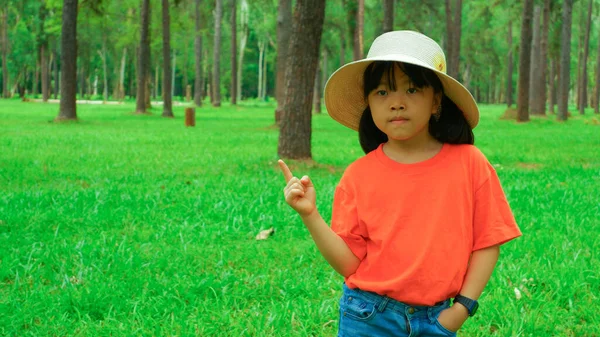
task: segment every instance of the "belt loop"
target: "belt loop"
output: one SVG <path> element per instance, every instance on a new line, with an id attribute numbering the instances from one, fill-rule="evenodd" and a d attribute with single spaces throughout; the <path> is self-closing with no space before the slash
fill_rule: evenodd
<path id="1" fill-rule="evenodd" d="M 377 309 L 379 312 L 383 312 L 385 309 L 389 301 L 389 297 L 385 296 L 382 301 L 381 301 L 377 307 Z"/>

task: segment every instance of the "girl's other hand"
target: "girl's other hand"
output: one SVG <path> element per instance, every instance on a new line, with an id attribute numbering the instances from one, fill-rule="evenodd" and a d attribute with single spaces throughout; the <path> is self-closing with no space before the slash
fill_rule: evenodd
<path id="1" fill-rule="evenodd" d="M 306 217 L 312 214 L 316 211 L 316 192 L 313 184 L 308 176 L 304 176 L 300 179 L 294 176 L 286 164 L 280 159 L 278 163 L 286 181 L 287 185 L 284 189 L 285 200 L 294 210 L 298 212 L 301 217 Z"/>
<path id="2" fill-rule="evenodd" d="M 469 316 L 466 308 L 459 304 L 449 307 L 441 312 L 438 318 L 438 322 L 444 327 L 448 330 L 453 332 L 457 332 L 461 327 Z"/>

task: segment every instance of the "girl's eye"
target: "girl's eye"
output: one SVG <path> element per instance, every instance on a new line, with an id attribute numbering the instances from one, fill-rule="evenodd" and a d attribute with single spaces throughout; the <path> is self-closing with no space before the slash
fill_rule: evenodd
<path id="1" fill-rule="evenodd" d="M 418 91 L 418 89 L 416 88 L 409 88 L 408 90 L 407 88 L 407 93 L 412 94 L 417 93 Z"/>
<path id="2" fill-rule="evenodd" d="M 377 92 L 376 90 L 376 95 L 381 96 L 385 96 L 387 95 L 387 91 L 385 90 L 378 90 Z"/>

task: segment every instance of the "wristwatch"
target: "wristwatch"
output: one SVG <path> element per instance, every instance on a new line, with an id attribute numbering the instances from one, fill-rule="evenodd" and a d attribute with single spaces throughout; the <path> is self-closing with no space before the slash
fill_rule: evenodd
<path id="1" fill-rule="evenodd" d="M 459 303 L 464 306 L 468 311 L 470 317 L 474 316 L 479 306 L 478 301 L 466 297 L 459 294 L 454 298 L 453 304 L 454 303 Z"/>

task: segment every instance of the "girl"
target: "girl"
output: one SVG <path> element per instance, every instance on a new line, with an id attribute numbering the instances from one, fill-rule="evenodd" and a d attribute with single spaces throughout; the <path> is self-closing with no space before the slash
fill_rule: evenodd
<path id="1" fill-rule="evenodd" d="M 348 167 L 335 191 L 331 229 L 320 216 L 315 204 L 315 189 L 309 177 L 295 178 L 283 161 L 278 162 L 287 182 L 284 192 L 286 202 L 298 212 L 321 253 L 333 268 L 345 278 L 340 306 L 339 336 L 454 336 L 469 316 L 474 316 L 479 305 L 477 301 L 490 277 L 498 258 L 500 245 L 521 235 L 493 167 L 475 146 L 472 130 L 479 121 L 478 107 L 469 91 L 446 73 L 445 55 L 437 43 L 421 34 L 409 30 L 385 33 L 375 40 L 366 59 L 350 63 L 337 70 L 327 82 L 324 101 L 331 117 L 342 124 L 358 131 L 360 144 L 366 154 Z"/>

